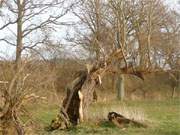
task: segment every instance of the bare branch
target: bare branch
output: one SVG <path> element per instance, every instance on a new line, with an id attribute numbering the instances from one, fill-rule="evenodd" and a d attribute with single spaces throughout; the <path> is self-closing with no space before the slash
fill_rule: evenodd
<path id="1" fill-rule="evenodd" d="M 3 38 L 4 39 L 0 39 L 0 41 L 3 41 L 12 46 L 16 46 L 16 44 L 9 42 L 7 39 Z"/>
<path id="2" fill-rule="evenodd" d="M 2 30 L 8 26 L 14 24 L 16 24 L 18 20 L 14 20 L 16 21 L 10 21 L 6 24 L 0 27 L 0 30 Z"/>

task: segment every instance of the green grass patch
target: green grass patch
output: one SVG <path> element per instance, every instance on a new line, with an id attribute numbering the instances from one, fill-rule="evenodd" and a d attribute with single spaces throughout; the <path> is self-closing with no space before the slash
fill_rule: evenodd
<path id="1" fill-rule="evenodd" d="M 89 116 L 91 113 L 93 117 L 87 122 L 83 123 L 77 126 L 67 130 L 58 130 L 51 132 L 47 132 L 43 130 L 36 134 L 49 135 L 103 135 L 179 135 L 180 133 L 180 102 L 179 98 L 174 100 L 158 101 L 127 101 L 123 102 L 117 101 L 109 101 L 105 103 L 101 102 L 99 103 L 95 103 L 90 107 L 89 112 Z M 116 127 L 112 124 L 104 120 L 107 116 L 108 111 L 119 110 L 120 114 L 121 113 L 122 107 L 128 110 L 127 112 L 132 110 L 134 109 L 139 110 L 143 110 L 143 114 L 145 114 L 145 115 L 141 117 L 145 117 L 145 123 L 148 124 L 148 128 L 141 128 L 129 127 L 124 129 L 120 129 Z M 52 106 L 38 105 L 38 107 L 33 107 L 32 110 L 34 116 L 41 124 L 45 126 L 51 122 L 52 118 L 54 118 L 59 110 L 58 106 Z M 136 113 L 133 115 L 136 116 Z"/>

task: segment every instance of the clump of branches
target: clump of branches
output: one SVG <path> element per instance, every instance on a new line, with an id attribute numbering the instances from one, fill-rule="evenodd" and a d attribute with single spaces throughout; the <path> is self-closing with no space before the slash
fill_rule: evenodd
<path id="1" fill-rule="evenodd" d="M 27 85 L 27 81 L 31 74 L 27 72 L 26 71 L 25 69 L 27 64 L 24 62 L 18 72 L 14 72 L 14 65 L 10 62 L 3 62 L 1 65 L 1 70 L 0 75 L 1 73 L 0 90 L 0 95 L 1 99 L 0 104 L 0 126 L 3 130 L 1 131 L 3 135 L 10 134 L 17 134 L 21 135 L 25 134 L 23 121 L 21 119 L 21 115 L 30 115 L 26 112 L 25 107 L 26 103 L 30 100 L 35 98 L 38 99 L 45 99 L 33 93 L 32 93 L 31 89 L 32 88 Z"/>

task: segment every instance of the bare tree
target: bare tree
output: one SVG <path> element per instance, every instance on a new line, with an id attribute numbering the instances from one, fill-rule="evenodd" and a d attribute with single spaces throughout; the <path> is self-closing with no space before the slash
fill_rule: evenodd
<path id="1" fill-rule="evenodd" d="M 5 21 L 4 25 L 1 25 L 0 30 L 1 30 L 5 29 L 11 25 L 16 25 L 17 31 L 10 30 L 14 32 L 13 35 L 15 38 L 11 41 L 5 37 L 0 39 L 2 41 L 9 45 L 17 47 L 16 48 L 16 69 L 18 69 L 19 64 L 20 66 L 21 56 L 23 50 L 28 49 L 32 49 L 32 50 L 36 47 L 41 45 L 47 42 L 47 35 L 48 34 L 43 35 L 45 31 L 48 32 L 47 31 L 57 29 L 54 27 L 52 26 L 63 25 L 66 23 L 59 20 L 68 13 L 67 12 L 71 10 L 71 8 L 73 5 L 72 3 L 68 3 L 63 0 L 51 1 L 46 1 L 20 0 L 13 1 L 9 0 L 11 1 L 6 1 L 3 8 L 8 10 L 8 14 L 9 16 L 2 17 L 2 21 L 3 19 Z M 38 32 L 39 36 L 37 39 L 34 35 L 36 35 Z"/>
<path id="2" fill-rule="evenodd" d="M 108 26 L 108 23 L 106 19 L 107 15 L 106 16 L 107 10 L 108 10 L 106 6 L 107 2 L 103 0 L 82 0 L 75 11 L 74 10 L 74 15 L 79 18 L 78 26 L 76 25 L 75 27 L 77 35 L 74 39 L 73 42 L 77 45 L 83 48 L 89 55 L 88 57 L 91 57 L 91 61 L 98 61 L 104 59 L 106 59 L 106 56 L 111 52 L 112 52 L 113 45 L 112 44 L 113 40 L 112 31 L 110 26 Z M 96 92 L 94 92 L 94 97 L 98 97 L 96 95 Z M 80 27 L 82 28 L 78 29 L 76 28 Z"/>
<path id="3" fill-rule="evenodd" d="M 161 58 L 164 59 L 163 68 L 167 68 L 171 70 L 171 72 L 169 72 L 171 85 L 172 87 L 172 98 L 175 97 L 176 89 L 178 88 L 180 76 L 180 70 L 179 72 L 180 64 L 180 60 L 179 62 L 180 56 L 180 48 L 179 44 L 180 44 L 179 40 L 180 30 L 180 14 L 179 14 L 175 11 L 171 11 L 169 14 L 172 16 L 168 18 L 167 23 L 164 24 L 165 31 L 162 37 L 162 38 L 165 42 L 159 46 L 158 46 L 161 51 L 162 51 L 161 54 L 163 54 Z"/>
<path id="4" fill-rule="evenodd" d="M 15 72 L 14 76 L 10 81 L 8 85 L 3 90 L 3 94 L 5 101 L 5 105 L 0 109 L 2 109 L 0 117 L 2 121 L 2 125 L 5 129 L 3 134 L 11 134 L 8 128 L 12 128 L 15 127 L 18 135 L 23 135 L 24 133 L 22 126 L 19 120 L 18 111 L 22 103 L 25 96 L 26 89 L 24 86 L 24 82 L 26 78 L 26 74 L 24 77 L 24 62 L 22 58 L 23 51 L 28 49 L 38 52 L 35 48 L 44 44 L 49 44 L 50 42 L 49 36 L 50 30 L 56 29 L 55 26 L 61 25 L 65 25 L 66 23 L 59 20 L 64 16 L 70 11 L 74 4 L 74 3 L 63 1 L 65 0 L 55 0 L 47 1 L 39 0 L 41 1 L 27 0 L 9 0 L 4 2 L 1 8 L 2 12 L 1 18 L 4 23 L 1 24 L 0 29 L 2 31 L 10 31 L 10 33 L 13 37 L 12 40 L 5 36 L 0 39 L 0 41 L 7 45 L 14 46 L 16 49 L 15 68 Z M 11 28 L 16 28 L 16 32 Z M 7 128 L 7 133 L 5 132 Z M 9 122 L 12 121 L 12 124 Z"/>
<path id="5" fill-rule="evenodd" d="M 3 135 L 14 134 L 24 134 L 24 131 L 21 124 L 22 124 L 20 120 L 19 119 L 19 112 L 26 95 L 29 88 L 24 85 L 26 80 L 29 75 L 27 74 L 24 75 L 24 65 L 20 68 L 18 72 L 16 72 L 14 76 L 11 77 L 13 78 L 7 78 L 9 74 L 9 76 L 13 75 L 13 66 L 10 67 L 12 68 L 7 68 L 8 65 L 4 62 L 4 69 L 2 66 L 1 75 L 3 76 L 4 80 L 1 81 L 1 95 L 2 103 L 0 107 L 0 118 L 1 122 L 2 132 Z M 18 87 L 16 84 L 18 78 Z"/>
<path id="6" fill-rule="evenodd" d="M 104 5 L 108 4 L 103 0 L 87 0 L 83 1 L 80 1 L 83 3 L 80 3 L 76 11 L 74 11 L 75 17 L 76 15 L 79 19 L 78 25 L 79 24 L 81 28 L 79 29 L 76 28 L 77 37 L 75 37 L 74 42 L 77 44 L 82 46 L 86 51 L 90 53 L 90 54 L 92 58 L 92 55 L 94 60 L 98 60 L 103 59 L 108 52 L 109 54 L 112 50 L 112 40 L 113 40 L 111 27 L 108 26 L 106 19 L 107 7 Z"/>

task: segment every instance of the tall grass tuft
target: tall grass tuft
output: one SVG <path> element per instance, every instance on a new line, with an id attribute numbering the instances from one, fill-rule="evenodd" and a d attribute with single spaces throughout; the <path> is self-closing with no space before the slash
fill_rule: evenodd
<path id="1" fill-rule="evenodd" d="M 126 117 L 127 118 L 142 122 L 148 121 L 147 117 L 143 109 L 141 108 L 129 107 L 125 105 L 120 105 L 122 106 L 117 105 L 105 106 L 98 105 L 98 106 L 94 108 L 89 110 L 87 115 L 88 121 L 98 122 L 99 121 L 107 119 L 108 113 L 113 111 L 118 113 Z"/>

